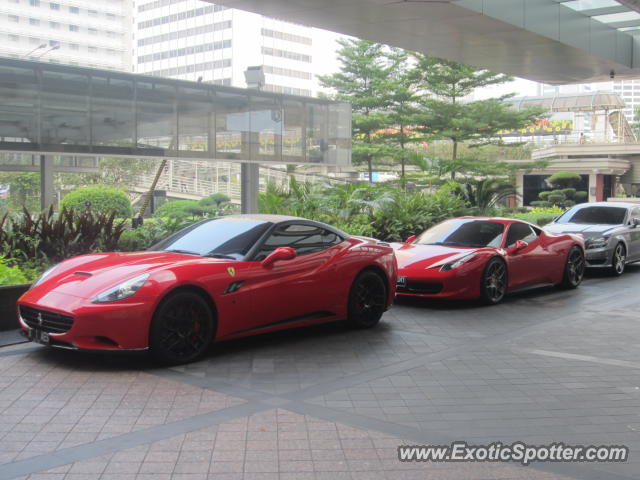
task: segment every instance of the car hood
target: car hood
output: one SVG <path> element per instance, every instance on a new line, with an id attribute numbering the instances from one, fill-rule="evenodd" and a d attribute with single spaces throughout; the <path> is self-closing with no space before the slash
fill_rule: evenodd
<path id="1" fill-rule="evenodd" d="M 205 262 L 225 266 L 230 261 L 184 254 L 165 252 L 135 252 L 131 253 L 101 253 L 85 255 L 73 258 L 63 262 L 39 285 L 35 288 L 83 298 L 93 298 L 104 291 L 138 275 L 197 262 L 201 264 Z"/>
<path id="2" fill-rule="evenodd" d="M 622 227 L 622 225 L 598 224 L 574 224 L 570 223 L 566 224 L 558 223 L 553 223 L 545 225 L 544 230 L 553 233 L 568 233 L 581 234 L 585 238 L 599 237 L 611 233 L 615 230 Z"/>
<path id="3" fill-rule="evenodd" d="M 485 250 L 493 250 L 489 248 L 454 247 L 435 245 L 424 245 L 408 243 L 393 243 L 391 245 L 395 251 L 399 270 L 406 269 L 424 269 L 436 267 L 452 262 L 472 253 Z"/>

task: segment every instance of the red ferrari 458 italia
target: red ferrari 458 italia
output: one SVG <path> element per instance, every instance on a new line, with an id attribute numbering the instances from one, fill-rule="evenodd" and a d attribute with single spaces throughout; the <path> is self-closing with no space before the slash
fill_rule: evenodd
<path id="1" fill-rule="evenodd" d="M 33 341 L 56 347 L 89 350 L 149 350 L 159 360 L 170 363 L 190 362 L 201 356 L 211 342 L 345 318 L 356 327 L 373 327 L 392 302 L 395 294 L 397 267 L 392 248 L 375 240 L 351 236 L 328 225 L 300 218 L 270 215 L 236 215 L 201 221 L 167 238 L 147 251 L 130 253 L 97 253 L 71 258 L 46 271 L 28 292 L 19 299 L 19 319 L 24 333 Z"/>
<path id="2" fill-rule="evenodd" d="M 567 288 L 576 288 L 582 281 L 585 266 L 583 237 L 571 234 L 550 234 L 529 223 L 513 219 L 502 218 L 462 217 L 441 222 L 416 237 L 411 237 L 404 243 L 392 243 L 398 263 L 397 295 L 459 299 L 479 299 L 488 304 L 497 304 L 508 293 L 516 290 L 546 285 L 558 285 Z"/>

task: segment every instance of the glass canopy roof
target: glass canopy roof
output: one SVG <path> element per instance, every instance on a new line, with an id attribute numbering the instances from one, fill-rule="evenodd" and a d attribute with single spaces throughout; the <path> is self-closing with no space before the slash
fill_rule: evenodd
<path id="1" fill-rule="evenodd" d="M 630 33 L 640 33 L 640 12 L 634 10 L 624 5 L 616 0 L 555 0 L 563 5 L 590 17 L 620 31 L 627 31 Z"/>

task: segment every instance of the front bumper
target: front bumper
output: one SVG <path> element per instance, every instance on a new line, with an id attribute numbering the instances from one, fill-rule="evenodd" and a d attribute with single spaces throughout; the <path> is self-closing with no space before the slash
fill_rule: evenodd
<path id="1" fill-rule="evenodd" d="M 19 322 L 25 337 L 35 342 L 55 347 L 76 350 L 106 351 L 143 350 L 148 349 L 148 332 L 155 305 L 152 299 L 140 299 L 125 301 L 101 304 L 94 304 L 87 300 L 67 295 L 51 292 L 37 299 L 31 299 L 28 291 L 19 301 Z"/>
<path id="2" fill-rule="evenodd" d="M 440 272 L 439 268 L 426 269 L 419 273 L 399 270 L 396 294 L 400 296 L 408 296 L 430 298 L 455 299 L 472 299 L 479 298 L 480 294 L 480 276 L 481 272 L 477 272 L 475 268 L 462 268 L 464 267 L 444 272 Z M 405 281 L 401 282 L 404 277 Z"/>
<path id="3" fill-rule="evenodd" d="M 585 251 L 585 259 L 587 268 L 607 268 L 612 266 L 613 247 L 604 247 L 603 248 L 587 249 Z"/>

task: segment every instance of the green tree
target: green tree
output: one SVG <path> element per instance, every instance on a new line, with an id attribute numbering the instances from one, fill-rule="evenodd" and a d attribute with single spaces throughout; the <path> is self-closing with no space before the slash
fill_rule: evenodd
<path id="1" fill-rule="evenodd" d="M 522 128 L 534 122 L 543 112 L 539 107 L 520 111 L 512 109 L 504 100 L 512 95 L 508 95 L 482 100 L 469 100 L 478 88 L 502 84 L 512 81 L 512 77 L 459 63 L 426 55 L 416 54 L 416 63 L 413 74 L 419 86 L 426 94 L 421 102 L 423 107 L 419 130 L 431 139 L 445 139 L 451 142 L 451 154 L 448 167 L 452 180 L 463 167 L 457 154 L 460 144 L 467 142 L 475 146 L 501 142 L 497 137 L 497 131 Z"/>
<path id="2" fill-rule="evenodd" d="M 399 50 L 394 52 L 397 68 L 385 84 L 386 98 L 386 124 L 390 126 L 381 134 L 382 140 L 390 146 L 390 153 L 401 165 L 401 182 L 404 187 L 405 181 L 405 166 L 411 154 L 410 145 L 416 143 L 416 134 L 414 127 L 419 111 L 418 107 L 420 96 L 416 89 L 416 77 L 407 64 L 408 55 Z"/>
<path id="3" fill-rule="evenodd" d="M 382 155 L 385 149 L 382 140 L 376 133 L 387 126 L 389 119 L 384 113 L 389 101 L 386 90 L 402 58 L 397 51 L 376 43 L 357 39 L 339 39 L 341 47 L 338 53 L 340 64 L 340 71 L 331 75 L 318 77 L 322 86 L 336 90 L 333 98 L 351 102 L 353 111 L 352 122 L 353 139 L 352 148 L 352 157 L 355 164 L 366 164 L 370 182 L 372 179 L 373 163 L 375 159 Z"/>
<path id="4" fill-rule="evenodd" d="M 98 171 L 94 172 L 70 173 L 58 173 L 56 179 L 59 186 L 65 188 L 76 188 L 88 185 L 97 185 L 108 186 L 116 188 L 127 188 L 131 186 L 132 180 L 141 175 L 151 173 L 157 168 L 158 160 L 146 158 L 123 158 L 106 157 L 98 159 Z"/>
<path id="5" fill-rule="evenodd" d="M 33 210 L 39 209 L 40 183 L 40 174 L 36 172 L 2 172 L 0 175 L 0 185 L 9 185 L 10 189 L 10 198 L 8 203 L 11 207 L 18 208 L 26 207 Z"/>

